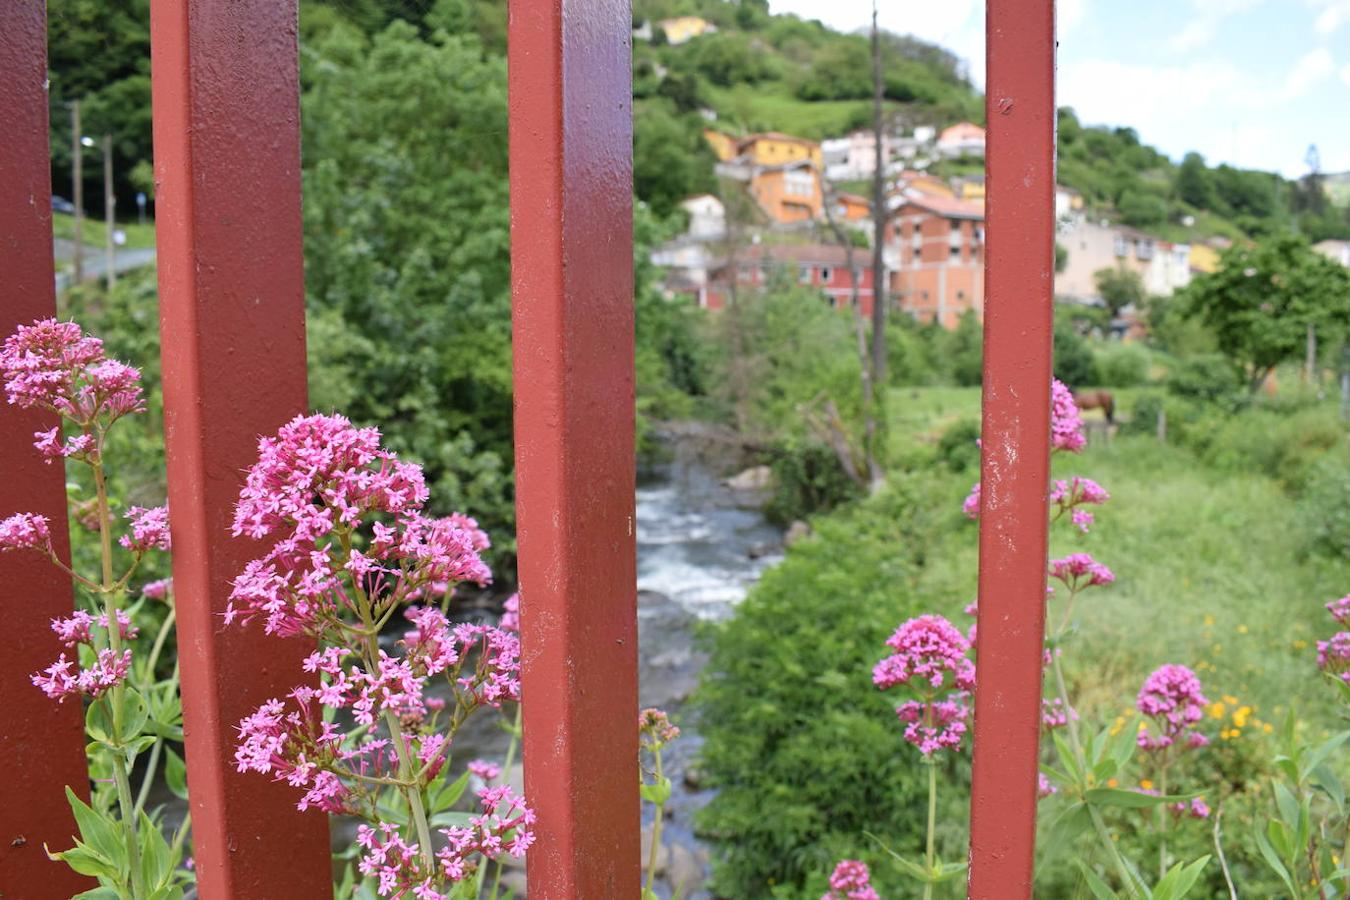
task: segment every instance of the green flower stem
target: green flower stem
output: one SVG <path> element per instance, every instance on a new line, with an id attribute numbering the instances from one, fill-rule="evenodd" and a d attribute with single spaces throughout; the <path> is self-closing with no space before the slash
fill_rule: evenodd
<path id="1" fill-rule="evenodd" d="M 420 784 L 408 783 L 401 788 L 409 804 L 411 814 L 421 845 L 421 855 L 427 874 L 431 875 L 435 870 L 435 863 L 429 823 L 422 800 Z M 387 710 L 384 715 L 398 754 L 399 760 L 400 779 L 411 781 L 415 768 L 411 755 L 411 750 L 404 737 L 397 716 L 391 711 Z"/>
<path id="2" fill-rule="evenodd" d="M 114 580 L 110 508 L 102 457 L 103 434 L 98 435 L 96 461 L 91 464 L 96 489 L 102 562 L 102 589 L 109 647 L 115 659 L 121 655 L 120 625 L 117 620 L 118 602 L 122 589 Z M 137 832 L 136 813 L 137 808 L 132 796 L 125 758 L 119 746 L 112 749 L 111 760 L 118 796 L 122 824 L 126 833 L 132 897 L 137 900 L 145 896 L 141 882 L 140 851 Z M 114 728 L 120 742 L 122 709 L 125 692 L 121 684 L 114 686 L 109 695 Z"/>
<path id="3" fill-rule="evenodd" d="M 1097 808 L 1084 800 L 1097 835 L 1116 869 L 1125 889 L 1131 897 L 1137 897 L 1137 887 Z M 1052 653 L 1051 658 L 1058 691 L 1068 720 L 1067 727 L 1071 747 L 1080 772 L 1088 772 L 1088 766 L 1079 735 L 1077 723 L 1073 715 L 1066 684 L 1059 655 Z"/>
<path id="4" fill-rule="evenodd" d="M 515 710 L 514 723 L 510 731 L 510 739 L 504 759 L 502 770 L 504 779 L 509 779 L 522 730 L 522 709 L 518 703 Z M 490 900 L 495 900 L 499 895 L 499 889 L 503 868 L 502 862 L 498 860 L 495 867 L 492 889 L 489 895 Z M 480 868 L 477 887 L 476 896 L 481 895 L 486 873 L 486 865 Z"/>
<path id="5" fill-rule="evenodd" d="M 1167 845 L 1168 813 L 1165 802 L 1158 805 L 1158 816 L 1160 837 L 1159 852 L 1159 879 L 1161 880 L 1167 874 Z M 1158 786 L 1159 792 L 1166 797 L 1168 793 L 1167 766 L 1165 761 L 1160 768 Z"/>
<path id="6" fill-rule="evenodd" d="M 928 785 L 929 789 L 927 827 L 926 856 L 926 868 L 929 878 L 925 883 L 924 892 L 924 900 L 931 900 L 935 874 L 935 841 L 937 785 L 936 760 L 930 757 L 927 761 L 929 772 Z"/>
<path id="7" fill-rule="evenodd" d="M 656 803 L 655 806 L 651 845 L 646 876 L 644 886 L 644 896 L 652 892 L 656 871 L 661 843 L 664 803 Z M 655 783 L 659 785 L 664 782 L 664 778 L 660 743 L 656 743 L 651 746 L 655 771 Z"/>

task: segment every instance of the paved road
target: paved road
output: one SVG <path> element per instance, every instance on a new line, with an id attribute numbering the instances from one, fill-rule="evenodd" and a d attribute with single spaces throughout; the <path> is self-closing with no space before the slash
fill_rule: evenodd
<path id="1" fill-rule="evenodd" d="M 156 250 L 152 248 L 119 249 L 115 254 L 114 265 L 115 272 L 121 273 L 153 263 L 156 257 Z M 84 272 L 85 280 L 93 280 L 103 277 L 105 270 L 105 255 L 102 248 L 91 248 L 87 247 L 84 260 Z M 58 273 L 56 277 L 56 288 L 59 293 L 72 283 L 72 275 L 68 273 Z M 57 247 L 57 259 L 70 258 L 69 241 L 58 241 L 57 244 L 67 244 L 66 248 Z"/>

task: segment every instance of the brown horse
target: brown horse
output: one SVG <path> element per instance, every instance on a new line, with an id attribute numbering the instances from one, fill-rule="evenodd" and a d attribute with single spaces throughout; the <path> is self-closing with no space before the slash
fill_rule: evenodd
<path id="1" fill-rule="evenodd" d="M 1081 411 L 1093 409 L 1102 409 L 1108 424 L 1114 424 L 1115 401 L 1111 392 L 1106 390 L 1095 390 L 1093 391 L 1073 391 L 1072 396 L 1076 406 Z"/>

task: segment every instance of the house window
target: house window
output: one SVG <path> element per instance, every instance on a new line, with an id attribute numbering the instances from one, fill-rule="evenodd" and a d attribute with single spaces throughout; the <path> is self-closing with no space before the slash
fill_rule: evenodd
<path id="1" fill-rule="evenodd" d="M 954 260 L 959 260 L 961 256 L 961 248 L 959 244 L 953 244 L 950 248 L 950 258 Z"/>
<path id="2" fill-rule="evenodd" d="M 839 304 L 837 297 L 831 295 L 828 299 L 829 304 L 832 309 L 837 309 Z"/>
<path id="3" fill-rule="evenodd" d="M 916 263 L 920 262 L 922 258 L 922 248 L 916 246 L 913 250 L 913 261 Z"/>
<path id="4" fill-rule="evenodd" d="M 799 268 L 799 283 L 804 284 L 810 284 L 812 281 L 812 270 L 810 266 L 803 266 Z"/>
<path id="5" fill-rule="evenodd" d="M 1129 252 L 1128 243 L 1123 237 L 1117 236 L 1114 240 L 1114 252 L 1116 256 L 1122 258 L 1127 257 Z"/>
<path id="6" fill-rule="evenodd" d="M 820 279 L 823 283 L 827 283 L 831 280 L 832 270 L 828 267 L 822 267 L 820 270 Z"/>
<path id="7" fill-rule="evenodd" d="M 797 170 L 784 173 L 784 193 L 791 196 L 811 197 L 814 192 L 814 181 L 810 172 Z"/>

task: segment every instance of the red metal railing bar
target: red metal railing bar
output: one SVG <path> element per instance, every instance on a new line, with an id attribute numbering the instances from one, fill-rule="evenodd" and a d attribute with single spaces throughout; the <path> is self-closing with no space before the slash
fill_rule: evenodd
<path id="1" fill-rule="evenodd" d="M 294 790 L 253 774 L 238 774 L 233 761 L 237 722 L 270 697 L 283 697 L 295 683 L 308 642 L 264 639 L 259 628 L 224 627 L 222 619 L 231 580 L 260 549 L 255 543 L 229 534 L 233 505 L 260 435 L 270 433 L 307 406 L 300 181 L 297 0 L 154 0 L 151 7 L 157 226 L 166 443 L 186 746 L 196 868 L 201 898 L 316 898 L 332 896 L 327 817 L 319 811 L 297 812 Z"/>
<path id="2" fill-rule="evenodd" d="M 1034 852 L 1047 548 L 1054 233 L 1053 196 L 1055 176 L 1054 0 L 989 0 L 987 7 L 987 114 L 988 128 L 984 337 L 982 492 L 979 557 L 979 669 L 976 696 L 969 886 L 970 898 L 1030 898 Z"/>
<path id="3" fill-rule="evenodd" d="M 517 513 L 522 609 L 525 791 L 538 814 L 537 839 L 527 858 L 531 899 L 633 897 L 639 895 L 640 854 L 636 720 L 637 674 L 634 508 L 634 371 L 631 173 L 631 11 L 622 0 L 511 0 L 509 42 L 511 216 Z"/>
<path id="4" fill-rule="evenodd" d="M 44 843 L 57 851 L 71 846 L 76 827 L 63 791 L 68 784 L 87 799 L 88 784 L 80 703 L 56 704 L 30 683 L 30 675 L 51 665 L 64 649 L 50 629 L 51 618 L 69 615 L 74 606 L 71 579 L 30 553 L 0 553 L 0 596 L 7 624 L 4 652 L 0 654 L 0 754 L 7 771 L 0 783 L 0 892 L 17 897 L 65 898 L 95 885 L 45 856 Z M 11 0 L 0 7 L 0 120 L 5 123 L 0 149 L 0 340 L 18 326 L 56 314 L 51 223 L 45 4 L 42 0 Z M 57 425 L 56 417 L 0 403 L 0 518 L 21 511 L 47 515 L 57 553 L 69 560 L 64 468 L 59 464 L 46 465 L 33 447 L 33 433 Z"/>

